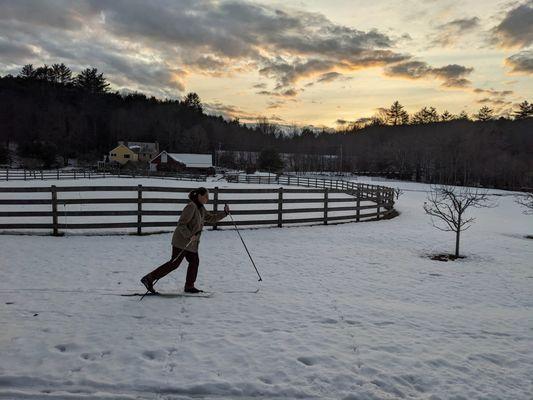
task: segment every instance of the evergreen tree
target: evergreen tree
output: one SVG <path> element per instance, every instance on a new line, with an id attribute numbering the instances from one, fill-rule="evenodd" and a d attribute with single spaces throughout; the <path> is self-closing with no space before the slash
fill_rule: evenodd
<path id="1" fill-rule="evenodd" d="M 260 153 L 258 160 L 259 168 L 263 170 L 274 172 L 278 172 L 282 170 L 284 165 L 279 153 L 276 149 L 272 148 L 264 148 Z"/>
<path id="2" fill-rule="evenodd" d="M 422 109 L 413 115 L 412 122 L 414 124 L 424 124 L 438 122 L 439 120 L 439 116 L 436 109 L 433 107 L 423 107 Z"/>
<path id="3" fill-rule="evenodd" d="M 484 106 L 477 112 L 479 113 L 474 114 L 474 118 L 475 118 L 479 121 L 486 121 L 493 120 L 494 118 L 494 113 L 492 109 L 486 106 Z"/>
<path id="4" fill-rule="evenodd" d="M 86 68 L 77 75 L 75 79 L 75 85 L 91 93 L 104 93 L 108 91 L 109 85 L 106 79 L 103 75 L 103 73 L 98 74 L 97 68 Z"/>
<path id="5" fill-rule="evenodd" d="M 203 107 L 200 98 L 197 93 L 191 92 L 189 93 L 188 93 L 183 101 L 183 104 L 187 107 L 195 111 L 199 112 L 203 112 Z"/>
<path id="6" fill-rule="evenodd" d="M 18 76 L 22 78 L 29 79 L 33 79 L 35 76 L 35 70 L 32 64 L 26 64 L 28 65 L 24 65 L 22 69 Z"/>
<path id="7" fill-rule="evenodd" d="M 402 105 L 396 100 L 386 112 L 387 123 L 394 126 L 399 125 L 403 125 L 408 123 L 409 117 L 408 113 L 404 110 Z"/>
<path id="8" fill-rule="evenodd" d="M 514 111 L 514 115 L 515 119 L 524 119 L 533 117 L 533 104 L 531 104 L 526 101 L 525 101 L 519 104 L 519 110 L 515 112 Z"/>
<path id="9" fill-rule="evenodd" d="M 52 71 L 54 79 L 53 80 L 58 83 L 65 85 L 66 84 L 72 83 L 72 71 L 65 64 L 61 63 L 62 64 L 53 64 L 52 67 Z"/>
<path id="10" fill-rule="evenodd" d="M 455 119 L 454 115 L 453 115 L 446 110 L 440 116 L 441 121 L 445 122 L 450 121 L 454 119 Z"/>

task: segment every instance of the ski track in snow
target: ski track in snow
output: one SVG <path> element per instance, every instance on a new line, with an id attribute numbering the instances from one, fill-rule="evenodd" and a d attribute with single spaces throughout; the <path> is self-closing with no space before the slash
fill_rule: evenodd
<path id="1" fill-rule="evenodd" d="M 456 262 L 430 261 L 426 254 L 453 251 L 454 236 L 434 229 L 422 209 L 427 185 L 396 182 L 384 183 L 413 190 L 402 195 L 396 207 L 402 215 L 390 221 L 241 231 L 264 280 L 260 283 L 234 230 L 206 231 L 202 240 L 198 286 L 216 293 L 210 298 L 121 297 L 116 294 L 141 291 L 140 276 L 169 258 L 171 233 L 145 236 L 0 236 L 0 399 L 239 399 L 258 398 L 301 399 L 311 398 L 352 400 L 359 399 L 533 399 L 533 242 L 523 236 L 532 233 L 533 217 L 523 216 L 511 197 L 500 197 L 498 208 L 474 210 L 477 221 L 462 237 L 462 249 L 467 258 Z M 157 284 L 159 290 L 173 292 L 182 289 L 186 270 L 184 265 Z M 260 286 L 259 293 L 223 293 L 234 290 L 254 290 Z"/>

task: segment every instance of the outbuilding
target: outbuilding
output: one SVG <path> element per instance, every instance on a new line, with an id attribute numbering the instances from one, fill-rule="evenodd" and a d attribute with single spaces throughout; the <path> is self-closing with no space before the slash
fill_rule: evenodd
<path id="1" fill-rule="evenodd" d="M 175 172 L 213 175 L 215 171 L 212 160 L 212 154 L 206 154 L 174 153 L 169 153 L 164 150 L 150 161 L 150 171 L 169 172 Z"/>

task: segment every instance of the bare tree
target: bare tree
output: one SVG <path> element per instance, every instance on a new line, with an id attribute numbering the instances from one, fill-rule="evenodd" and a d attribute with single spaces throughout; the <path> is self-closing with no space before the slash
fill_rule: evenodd
<path id="1" fill-rule="evenodd" d="M 400 196 L 404 194 L 404 190 L 400 189 L 402 188 L 397 187 L 392 190 L 394 190 L 394 194 L 396 198 L 396 200 L 398 200 Z"/>
<path id="2" fill-rule="evenodd" d="M 516 203 L 520 205 L 526 209 L 523 212 L 524 214 L 529 215 L 533 215 L 533 193 L 524 193 L 526 194 L 516 195 L 515 198 Z"/>
<path id="3" fill-rule="evenodd" d="M 455 232 L 456 236 L 455 254 L 455 258 L 459 258 L 459 252 L 460 236 L 461 232 L 467 230 L 476 219 L 472 217 L 466 217 L 464 214 L 467 209 L 471 207 L 477 208 L 492 207 L 496 205 L 489 201 L 487 191 L 465 187 L 460 188 L 442 185 L 433 187 L 424 205 L 424 209 L 427 214 L 431 216 L 433 226 L 440 230 L 444 231 Z M 440 220 L 441 224 L 439 225 L 436 220 Z"/>

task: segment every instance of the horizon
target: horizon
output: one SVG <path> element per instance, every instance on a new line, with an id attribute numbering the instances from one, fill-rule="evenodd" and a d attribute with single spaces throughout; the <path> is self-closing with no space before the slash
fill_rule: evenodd
<path id="1" fill-rule="evenodd" d="M 340 121 L 350 122 L 370 117 L 397 99 L 411 115 L 426 105 L 456 114 L 464 110 L 471 115 L 486 104 L 502 117 L 533 93 L 533 1 L 512 2 L 488 1 L 482 10 L 476 9 L 474 1 L 431 1 L 422 5 L 410 0 L 399 4 L 389 1 L 360 1 L 357 9 L 348 1 L 291 1 L 283 3 L 268 1 L 160 1 L 148 5 L 138 1 L 96 1 L 0 2 L 0 75 L 17 74 L 22 65 L 64 63 L 76 72 L 90 66 L 104 73 L 113 90 L 139 92 L 162 99 L 182 99 L 187 92 L 198 92 L 207 112 L 250 124 L 262 116 L 277 124 L 337 128 Z"/>

